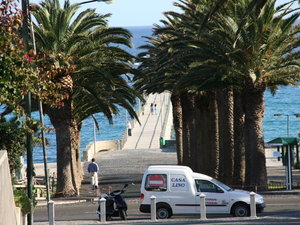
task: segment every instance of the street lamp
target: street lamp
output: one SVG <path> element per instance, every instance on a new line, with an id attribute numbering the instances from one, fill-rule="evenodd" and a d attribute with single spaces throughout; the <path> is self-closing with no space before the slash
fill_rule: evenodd
<path id="1" fill-rule="evenodd" d="M 292 190 L 292 158 L 291 160 L 292 155 L 291 148 L 290 144 L 288 144 L 287 149 L 287 157 L 286 176 L 287 190 Z M 287 120 L 287 137 L 290 137 L 289 126 L 289 117 L 292 116 L 296 116 L 296 118 L 300 118 L 300 113 L 295 113 L 287 114 L 281 113 L 283 114 L 274 114 L 274 116 L 278 117 L 282 116 L 286 116 Z"/>
<path id="2" fill-rule="evenodd" d="M 33 175 L 33 156 L 32 149 L 33 151 L 32 144 L 32 134 L 29 132 L 27 132 L 26 139 L 27 161 L 27 191 L 28 197 L 29 199 L 33 199 L 33 181 L 32 183 Z M 29 44 L 30 40 L 29 32 L 29 19 L 30 21 L 29 12 L 29 0 L 22 0 L 22 7 L 23 21 L 22 34 L 24 39 L 25 47 L 25 52 L 29 52 L 30 48 Z M 26 103 L 25 104 L 25 110 L 28 118 L 32 117 L 31 116 L 31 93 L 27 92 L 25 99 Z M 27 216 L 27 219 L 28 225 L 32 225 L 33 223 L 33 215 L 31 211 Z"/>
<path id="3" fill-rule="evenodd" d="M 286 116 L 287 118 L 287 137 L 290 137 L 289 124 L 289 117 L 292 116 L 296 116 L 296 118 L 300 118 L 300 113 L 296 113 L 286 114 L 282 113 L 282 114 L 280 113 L 278 114 L 274 114 L 275 117 Z"/>

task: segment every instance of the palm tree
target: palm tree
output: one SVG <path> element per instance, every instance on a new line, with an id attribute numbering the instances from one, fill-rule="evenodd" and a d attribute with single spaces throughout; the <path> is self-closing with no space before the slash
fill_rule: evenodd
<path id="1" fill-rule="evenodd" d="M 299 32 L 299 27 L 294 24 L 299 15 L 289 15 L 290 9 L 282 6 L 275 10 L 275 1 L 269 1 L 262 6 L 260 11 L 250 14 L 249 22 L 244 25 L 240 30 L 240 34 L 236 42 L 237 53 L 234 57 L 235 61 L 239 67 L 243 79 L 241 79 L 243 88 L 242 94 L 245 117 L 245 139 L 246 165 L 246 174 L 245 181 L 247 186 L 257 186 L 266 187 L 266 173 L 262 121 L 264 110 L 264 93 L 267 87 L 275 90 L 277 85 L 296 85 L 296 82 L 300 80 L 299 74 L 298 51 L 295 51 L 299 44 L 299 38 L 297 37 Z"/>
<path id="2" fill-rule="evenodd" d="M 228 4 L 227 8 L 216 16 L 211 24 L 210 32 L 202 34 L 200 39 L 192 38 L 186 42 L 194 48 L 191 55 L 198 59 L 190 65 L 194 68 L 185 76 L 181 77 L 181 87 L 196 86 L 201 90 L 211 84 L 212 87 L 232 86 L 238 89 L 237 87 L 242 87 L 243 112 L 245 115 L 245 124 L 244 128 L 245 132 L 246 163 L 246 185 L 253 186 L 261 186 L 263 189 L 266 185 L 266 174 L 262 122 L 264 107 L 263 95 L 267 87 L 276 90 L 276 85 L 281 84 L 285 85 L 294 84 L 299 80 L 299 76 L 297 68 L 299 67 L 297 59 L 299 53 L 295 50 L 298 46 L 298 36 L 299 28 L 293 24 L 299 15 L 292 15 L 287 18 L 283 17 L 291 13 L 291 10 L 282 6 L 276 10 L 274 7 L 276 1 L 270 1 L 253 8 L 256 10 L 248 11 L 253 6 L 253 1 L 244 1 L 232 1 L 232 4 Z M 202 76 L 198 76 L 200 71 L 202 71 Z"/>
<path id="3" fill-rule="evenodd" d="M 145 91 L 156 92 L 163 90 L 168 90 L 172 92 L 173 115 L 175 131 L 177 143 L 178 163 L 191 166 L 193 169 L 197 170 L 196 154 L 200 145 L 195 144 L 198 138 L 195 134 L 199 129 L 195 126 L 197 121 L 193 119 L 196 115 L 198 111 L 195 104 L 199 94 L 203 94 L 194 92 L 192 88 L 181 89 L 176 87 L 176 83 L 180 76 L 184 76 L 189 70 L 188 65 L 194 60 L 187 58 L 184 60 L 181 59 L 189 54 L 189 48 L 181 49 L 181 52 L 173 52 L 174 46 L 178 45 L 180 46 L 185 37 L 182 35 L 183 31 L 189 31 L 181 23 L 182 15 L 174 12 L 166 13 L 168 21 L 161 21 L 165 24 L 162 27 L 158 26 L 154 29 L 155 38 L 148 39 L 152 46 L 141 46 L 149 51 L 140 55 L 142 63 L 140 67 L 146 75 L 141 79 L 140 77 L 136 78 L 136 87 L 142 86 Z M 207 134 L 207 129 L 203 128 L 203 134 Z M 201 25 L 206 24 L 202 21 Z M 203 12 L 203 18 L 206 16 Z M 197 117 L 199 122 L 201 118 Z M 186 6 L 180 6 L 183 8 Z"/>
<path id="4" fill-rule="evenodd" d="M 274 9 L 275 1 L 231 1 L 224 7 L 216 12 L 204 26 L 203 19 L 209 10 L 210 1 L 193 1 L 181 1 L 183 13 L 167 13 L 168 22 L 164 22 L 167 27 L 159 29 L 157 33 L 166 37 L 159 47 L 164 47 L 162 52 L 158 49 L 154 59 L 148 59 L 148 62 L 152 60 L 158 64 L 152 72 L 146 74 L 153 78 L 168 81 L 175 80 L 175 84 L 171 90 L 176 90 L 177 93 L 183 90 L 188 90 L 192 92 L 233 88 L 235 92 L 236 99 L 234 109 L 238 116 L 234 120 L 235 148 L 240 146 L 242 150 L 245 146 L 246 162 L 246 172 L 245 177 L 246 185 L 266 187 L 266 173 L 262 126 L 263 107 L 263 95 L 267 87 L 276 90 L 276 86 L 294 84 L 299 80 L 298 70 L 299 66 L 297 59 L 299 53 L 295 50 L 298 46 L 299 41 L 297 35 L 300 29 L 293 24 L 299 15 L 291 15 L 292 11 L 287 4 Z M 241 183 L 243 179 L 243 173 L 238 174 L 238 168 L 243 169 L 243 162 L 234 169 L 234 175 L 239 177 Z M 243 159 L 243 151 L 235 150 L 236 159 Z M 245 133 L 245 137 L 236 135 Z M 228 156 L 225 160 L 233 160 Z M 244 140 L 244 145 L 238 142 Z M 175 72 L 175 68 L 181 68 Z M 175 77 L 175 73 L 180 75 Z"/>
<path id="5" fill-rule="evenodd" d="M 101 111 L 112 123 L 114 114 L 119 114 L 119 106 L 124 107 L 132 117 L 137 117 L 133 107 L 139 94 L 130 87 L 126 81 L 126 74 L 135 73 L 131 63 L 134 57 L 118 46 L 130 46 L 131 35 L 127 30 L 120 28 L 108 28 L 106 19 L 109 15 L 99 15 L 93 9 L 88 9 L 75 16 L 81 4 L 71 4 L 66 0 L 62 9 L 58 0 L 47 0 L 34 7 L 33 14 L 36 20 L 34 27 L 36 38 L 38 53 L 44 56 L 43 64 L 48 66 L 56 71 L 52 76 L 53 81 L 60 84 L 59 92 L 65 95 L 62 107 L 46 106 L 45 111 L 49 116 L 56 131 L 57 153 L 57 194 L 68 195 L 79 194 L 79 189 L 82 177 L 79 148 L 81 123 L 84 119 Z"/>

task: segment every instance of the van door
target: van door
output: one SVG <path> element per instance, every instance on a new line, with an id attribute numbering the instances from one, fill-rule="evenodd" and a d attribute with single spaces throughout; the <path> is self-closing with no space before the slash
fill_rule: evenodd
<path id="1" fill-rule="evenodd" d="M 183 174 L 170 174 L 170 187 L 169 191 L 170 195 L 170 201 L 172 209 L 174 214 L 194 214 L 195 212 L 195 192 L 193 188 L 191 187 L 190 183 L 187 179 L 187 177 Z"/>
<path id="2" fill-rule="evenodd" d="M 200 212 L 200 195 L 201 193 L 205 194 L 206 198 L 206 209 L 207 213 L 228 213 L 229 211 L 229 197 L 228 193 L 212 182 L 208 180 L 195 179 L 195 182 L 197 190 L 196 199 L 195 198 L 196 206 L 196 212 Z"/>

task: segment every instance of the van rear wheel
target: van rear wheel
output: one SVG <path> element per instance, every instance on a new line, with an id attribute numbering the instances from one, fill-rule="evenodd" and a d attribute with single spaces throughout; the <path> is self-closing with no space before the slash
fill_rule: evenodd
<path id="1" fill-rule="evenodd" d="M 156 213 L 157 219 L 166 219 L 171 217 L 171 210 L 169 206 L 163 205 L 159 205 L 157 208 Z"/>

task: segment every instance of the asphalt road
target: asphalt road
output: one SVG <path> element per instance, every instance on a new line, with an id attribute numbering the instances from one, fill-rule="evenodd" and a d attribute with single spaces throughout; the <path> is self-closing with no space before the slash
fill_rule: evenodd
<path id="1" fill-rule="evenodd" d="M 257 224 L 257 222 L 261 222 L 265 219 L 271 220 L 269 218 L 278 219 L 276 225 L 283 224 L 300 224 L 300 196 L 296 195 L 280 195 L 278 196 L 270 195 L 265 197 L 267 206 L 264 212 L 258 215 L 259 219 L 255 223 L 251 222 L 251 224 Z M 59 225 L 59 221 L 77 221 L 79 225 L 81 220 L 83 225 L 85 221 L 89 221 L 90 224 L 97 224 L 98 216 L 94 213 L 97 208 L 97 204 L 92 202 L 83 202 L 83 203 L 55 205 L 55 214 L 56 220 Z M 131 221 L 150 220 L 150 214 L 140 213 L 138 209 L 139 205 L 139 199 L 133 198 L 127 198 L 128 208 L 128 222 Z M 40 206 L 36 208 L 34 216 L 35 224 L 44 224 L 47 220 L 47 206 Z M 234 224 L 234 222 L 237 218 L 225 215 L 208 215 L 208 221 L 220 220 L 225 222 L 228 220 L 232 221 L 227 224 Z M 181 215 L 179 216 L 173 216 L 171 224 L 175 224 L 173 219 L 177 219 L 178 221 L 187 219 L 191 221 L 198 219 L 201 215 Z M 121 222 L 119 218 L 114 218 L 113 221 L 117 223 Z M 261 223 L 264 224 L 272 224 L 270 220 L 269 223 Z"/>

